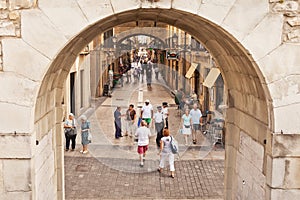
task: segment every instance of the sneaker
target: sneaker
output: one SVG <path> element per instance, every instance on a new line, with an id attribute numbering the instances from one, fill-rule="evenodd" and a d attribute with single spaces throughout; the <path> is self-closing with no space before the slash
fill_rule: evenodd
<path id="1" fill-rule="evenodd" d="M 84 154 L 88 153 L 87 149 L 86 151 L 81 152 Z"/>
<path id="2" fill-rule="evenodd" d="M 142 163 L 141 162 L 140 167 L 143 167 L 145 165 Z"/>
<path id="3" fill-rule="evenodd" d="M 69 151 L 69 149 L 65 149 L 65 151 Z"/>
<path id="4" fill-rule="evenodd" d="M 83 153 L 83 150 L 80 150 L 80 153 Z"/>

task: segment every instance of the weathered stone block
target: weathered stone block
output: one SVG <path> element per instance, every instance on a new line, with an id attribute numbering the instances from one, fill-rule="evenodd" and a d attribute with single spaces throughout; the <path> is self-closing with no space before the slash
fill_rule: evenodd
<path id="1" fill-rule="evenodd" d="M 12 135 L 1 135 L 0 138 L 0 148 L 6 150 L 0 152 L 0 158 L 31 158 L 32 156 L 31 146 L 32 144 L 31 138 L 32 136 L 17 135 L 15 136 L 11 134 Z M 13 146 L 17 146 L 19 148 L 12 148 Z"/>
<path id="2" fill-rule="evenodd" d="M 39 6 L 44 13 L 50 18 L 51 18 L 52 22 L 67 38 L 71 38 L 83 29 L 83 27 L 87 26 L 88 24 L 87 20 L 81 10 L 76 1 L 67 1 L 70 3 L 66 6 L 60 3 L 58 7 L 53 1 L 44 0 L 40 0 L 39 2 Z M 73 22 L 76 21 L 76 23 Z"/>
<path id="3" fill-rule="evenodd" d="M 20 13 L 17 11 L 13 11 L 9 13 L 8 16 L 10 20 L 15 20 L 20 18 Z"/>
<path id="4" fill-rule="evenodd" d="M 6 9 L 7 7 L 7 1 L 5 0 L 0 0 L 0 9 Z"/>
<path id="5" fill-rule="evenodd" d="M 300 126 L 299 120 L 297 119 L 300 119 L 300 106 L 299 101 L 298 103 L 289 105 L 284 107 L 274 108 L 274 118 L 277 119 L 281 119 L 279 120 L 275 120 L 275 124 L 274 122 L 275 128 L 275 133 L 281 133 L 282 130 L 283 134 L 290 134 L 294 133 L 299 134 Z M 294 100 L 296 100 L 298 95 L 294 97 Z M 287 116 L 288 113 L 289 117 L 281 117 L 283 116 Z"/>
<path id="6" fill-rule="evenodd" d="M 300 41 L 300 30 L 298 29 L 294 29 L 296 30 L 290 30 L 287 34 L 287 41 L 290 42 L 294 42 L 299 43 Z"/>
<path id="7" fill-rule="evenodd" d="M 26 10 L 22 11 L 21 24 L 22 36 L 23 40 L 39 51 L 45 53 L 43 54 L 50 58 L 53 58 L 65 43 L 68 40 L 64 36 L 59 30 L 58 27 L 55 27 L 48 17 L 43 14 L 40 10 L 36 10 L 30 9 L 32 10 Z M 43 37 L 39 36 L 43 35 Z"/>
<path id="8" fill-rule="evenodd" d="M 6 103 L 0 102 L 0 109 L 2 113 L 7 113 L 4 115 L 5 114 L 0 115 L 0 122 L 1 120 L 0 127 L 0 132 L 3 133 L 14 133 L 15 131 L 18 133 L 31 133 L 34 127 L 33 124 L 32 108 L 27 106 L 16 105 L 15 103 Z M 18 122 L 18 126 L 16 126 L 15 121 L 16 119 Z M 6 82 L 5 85 L 7 85 L 8 86 Z"/>
<path id="9" fill-rule="evenodd" d="M 2 13 L 1 11 L 0 15 L 0 19 L 3 20 L 8 18 L 8 14 L 5 12 Z"/>
<path id="10" fill-rule="evenodd" d="M 235 168 L 236 166 L 237 153 L 238 151 L 237 149 L 231 146 L 227 145 L 225 147 L 225 163 L 226 167 Z"/>
<path id="11" fill-rule="evenodd" d="M 273 11 L 277 12 L 288 11 L 297 11 L 299 6 L 298 2 L 297 1 L 285 0 L 285 1 L 278 3 L 275 4 L 273 8 Z"/>
<path id="12" fill-rule="evenodd" d="M 3 36 L 14 36 L 16 35 L 15 30 L 15 24 L 14 26 L 13 22 L 9 21 L 1 21 L 0 24 L 0 35 Z"/>
<path id="13" fill-rule="evenodd" d="M 33 6 L 35 2 L 35 0 L 11 0 L 7 1 L 9 2 L 9 8 L 10 10 L 23 9 L 29 8 L 33 7 Z"/>
<path id="14" fill-rule="evenodd" d="M 227 29 L 227 31 L 231 32 L 236 38 L 241 39 L 243 38 L 251 32 L 256 27 L 269 11 L 269 5 L 268 1 L 262 1 L 258 0 L 250 1 L 243 1 L 239 0 L 241 1 L 235 1 L 229 12 L 223 22 L 223 27 Z M 242 21 L 247 21 L 247 23 L 242 23 Z"/>
<path id="15" fill-rule="evenodd" d="M 283 190 L 281 189 L 269 189 L 271 190 L 267 193 L 269 193 L 269 197 L 268 199 L 280 200 L 280 199 L 284 200 L 282 199 L 294 200 L 298 200 L 300 195 L 300 190 L 296 189 Z"/>
<path id="16" fill-rule="evenodd" d="M 9 192 L 14 192 L 21 191 L 26 192 L 31 191 L 31 161 L 29 160 L 15 160 L 11 159 L 9 160 L 3 160 L 3 170 L 4 186 L 6 191 Z"/>
<path id="17" fill-rule="evenodd" d="M 196 4 L 184 3 L 184 0 L 180 0 L 180 4 L 181 2 L 180 9 L 182 9 L 182 5 L 189 6 L 193 6 L 194 11 L 195 10 L 199 9 L 198 14 L 218 24 L 220 24 L 226 16 L 235 1 L 233 0 L 209 0 L 195 1 L 199 4 L 200 2 L 200 6 Z"/>
<path id="18" fill-rule="evenodd" d="M 232 146 L 236 148 L 238 148 L 240 139 L 240 129 L 236 126 L 233 124 L 228 123 L 226 126 L 226 133 L 225 138 L 226 136 L 225 140 L 227 145 Z"/>
<path id="19" fill-rule="evenodd" d="M 141 7 L 144 8 L 159 8 L 170 9 L 171 7 L 172 1 L 170 0 L 140 0 L 141 4 Z"/>
<path id="20" fill-rule="evenodd" d="M 113 12 L 112 7 L 109 0 L 104 0 L 100 1 L 96 0 L 79 0 L 77 1 L 82 10 L 87 17 L 90 23 L 93 23 L 97 21 L 101 18 L 103 17 L 103 18 L 108 16 Z"/>
<path id="21" fill-rule="evenodd" d="M 135 9 L 140 8 L 141 4 L 142 3 L 138 0 L 124 0 L 121 5 L 118 0 L 111 0 L 111 4 L 115 13 L 119 13 L 130 9 Z"/>
<path id="22" fill-rule="evenodd" d="M 287 21 L 288 24 L 293 27 L 296 26 L 300 26 L 300 16 L 296 17 L 288 18 Z"/>
<path id="23" fill-rule="evenodd" d="M 21 199 L 27 200 L 32 199 L 32 192 L 27 192 L 21 191 L 23 192 L 9 192 L 1 194 L 0 195 L 0 199 L 3 200 Z"/>
<path id="24" fill-rule="evenodd" d="M 300 135 L 298 134 L 273 134 L 272 141 L 273 151 L 272 156 L 275 157 L 300 157 Z"/>
<path id="25" fill-rule="evenodd" d="M 268 14 L 248 36 L 243 40 L 242 44 L 248 47 L 248 49 L 251 53 L 255 60 L 258 60 L 280 45 L 282 41 L 281 37 L 282 35 L 283 17 L 282 15 L 272 14 Z"/>
<path id="26" fill-rule="evenodd" d="M 35 49 L 30 46 L 20 39 L 2 39 L 2 48 L 5 53 L 4 60 L 6 71 L 10 71 L 15 72 L 36 81 L 40 81 L 46 71 L 46 67 L 50 64 L 50 60 Z M 23 59 L 26 58 L 26 60 Z"/>

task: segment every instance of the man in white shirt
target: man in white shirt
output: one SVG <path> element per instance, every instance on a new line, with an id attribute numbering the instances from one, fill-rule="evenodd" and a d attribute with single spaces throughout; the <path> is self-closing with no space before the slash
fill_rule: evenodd
<path id="1" fill-rule="evenodd" d="M 167 102 L 163 102 L 162 105 L 163 106 L 162 111 L 164 118 L 164 125 L 167 130 L 168 128 L 168 118 L 169 114 L 168 110 L 167 106 L 168 108 L 168 103 Z"/>
<path id="2" fill-rule="evenodd" d="M 160 141 L 163 136 L 164 120 L 164 116 L 162 112 L 162 107 L 160 106 L 157 107 L 157 112 L 155 113 L 153 118 L 155 123 L 155 128 L 157 133 L 156 142 L 158 147 L 160 147 Z"/>
<path id="3" fill-rule="evenodd" d="M 149 100 L 147 99 L 145 102 L 145 106 L 144 104 L 141 110 L 141 118 L 147 123 L 147 127 L 149 127 L 149 125 L 151 121 L 151 120 L 153 117 L 153 106 L 151 105 Z"/>
<path id="4" fill-rule="evenodd" d="M 142 167 L 144 166 L 144 162 L 147 149 L 148 151 L 149 139 L 151 135 L 150 129 L 145 125 L 147 125 L 145 121 L 143 120 L 141 123 L 141 127 L 138 128 L 135 134 L 136 137 L 138 137 L 138 146 L 137 151 L 140 156 L 140 167 Z"/>
<path id="5" fill-rule="evenodd" d="M 198 106 L 199 105 L 195 104 L 194 103 L 193 108 L 190 112 L 190 114 L 192 122 L 192 134 L 193 142 L 195 145 L 197 141 L 196 140 L 196 133 L 199 129 L 200 131 L 200 120 L 202 116 L 202 114 L 200 110 L 199 111 Z"/>

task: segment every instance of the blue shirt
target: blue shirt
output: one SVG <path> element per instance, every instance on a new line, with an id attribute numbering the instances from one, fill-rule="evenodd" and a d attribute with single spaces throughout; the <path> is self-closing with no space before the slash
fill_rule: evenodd
<path id="1" fill-rule="evenodd" d="M 200 110 L 198 109 L 194 110 L 193 108 L 190 112 L 190 115 L 192 119 L 192 123 L 195 124 L 200 124 L 200 119 L 202 116 L 202 114 Z"/>
<path id="2" fill-rule="evenodd" d="M 186 125 L 191 125 L 190 122 L 191 116 L 189 115 L 184 114 L 182 117 L 183 121 L 183 124 Z"/>

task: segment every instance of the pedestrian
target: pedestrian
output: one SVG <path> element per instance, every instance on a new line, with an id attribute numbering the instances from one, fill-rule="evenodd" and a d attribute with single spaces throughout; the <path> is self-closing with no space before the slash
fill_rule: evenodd
<path id="1" fill-rule="evenodd" d="M 132 72 L 131 68 L 129 69 L 128 69 L 127 73 L 126 71 L 127 83 L 131 83 L 132 79 L 131 81 Z"/>
<path id="2" fill-rule="evenodd" d="M 71 113 L 70 113 L 64 123 L 64 130 L 66 141 L 66 151 L 69 151 L 70 141 L 72 141 L 72 149 L 70 150 L 74 151 L 75 150 L 76 142 L 77 131 L 76 126 L 76 121 L 73 114 Z"/>
<path id="3" fill-rule="evenodd" d="M 168 103 L 167 102 L 163 102 L 162 105 L 163 106 L 162 111 L 164 118 L 164 122 L 165 128 L 169 129 L 168 128 L 168 118 L 169 114 L 168 109 Z"/>
<path id="4" fill-rule="evenodd" d="M 125 136 L 128 136 L 128 133 L 130 137 L 132 137 L 134 132 L 134 125 L 136 118 L 136 111 L 134 109 L 134 105 L 132 104 L 130 104 L 128 110 L 126 111 L 125 128 Z"/>
<path id="5" fill-rule="evenodd" d="M 88 144 L 90 143 L 89 139 L 90 129 L 90 122 L 88 121 L 86 116 L 84 115 L 82 115 L 81 118 L 81 140 L 82 146 L 83 146 L 81 151 L 79 152 L 84 154 L 88 153 Z"/>
<path id="6" fill-rule="evenodd" d="M 190 114 L 192 121 L 192 132 L 193 144 L 196 144 L 197 142 L 196 135 L 197 131 L 200 131 L 200 122 L 202 115 L 201 111 L 198 108 L 198 106 L 196 102 L 193 106 L 193 108 L 190 112 Z"/>
<path id="7" fill-rule="evenodd" d="M 146 75 L 147 87 L 150 88 L 151 88 L 152 78 L 152 62 L 150 61 L 148 61 L 146 69 Z"/>
<path id="8" fill-rule="evenodd" d="M 153 106 L 151 105 L 149 100 L 147 99 L 141 110 L 141 114 L 140 117 L 147 123 L 147 127 L 149 127 L 149 125 L 151 121 L 151 120 L 153 117 Z"/>
<path id="9" fill-rule="evenodd" d="M 156 141 L 156 143 L 159 149 L 160 146 L 160 141 L 163 136 L 164 122 L 164 114 L 162 112 L 162 107 L 160 106 L 157 107 L 157 111 L 154 115 L 153 119 L 155 123 L 155 127 L 157 134 Z"/>
<path id="10" fill-rule="evenodd" d="M 154 68 L 155 73 L 155 77 L 157 81 L 158 80 L 159 74 L 159 68 L 156 66 L 155 70 Z"/>
<path id="11" fill-rule="evenodd" d="M 115 131 L 115 138 L 117 139 L 121 137 L 123 137 L 121 133 L 121 118 L 122 116 L 121 111 L 121 107 L 119 106 L 118 105 L 114 113 L 114 117 Z"/>
<path id="12" fill-rule="evenodd" d="M 191 123 L 192 125 L 191 121 L 192 123 L 191 118 L 192 118 L 189 112 L 189 109 L 186 109 L 185 112 L 186 113 L 182 115 L 182 125 L 183 123 L 182 129 L 182 133 L 185 137 L 185 145 L 188 145 L 188 136 L 191 135 Z"/>
<path id="13" fill-rule="evenodd" d="M 175 176 L 174 156 L 171 149 L 171 141 L 172 139 L 170 133 L 168 129 L 164 129 L 163 132 L 163 137 L 161 138 L 160 145 L 160 152 L 158 153 L 160 156 L 160 162 L 158 170 L 159 173 L 161 173 L 165 165 L 165 163 L 168 159 L 171 174 L 170 177 L 174 178 Z"/>
<path id="14" fill-rule="evenodd" d="M 143 84 L 144 81 L 144 75 L 146 72 L 147 65 L 147 61 L 146 60 L 142 60 L 141 63 L 141 69 L 142 67 L 141 72 L 141 78 Z"/>
<path id="15" fill-rule="evenodd" d="M 151 133 L 149 128 L 147 128 L 147 123 L 143 120 L 141 123 L 141 127 L 138 128 L 135 134 L 135 135 L 138 139 L 138 146 L 137 151 L 139 155 L 140 159 L 140 167 L 143 167 L 144 165 L 145 158 L 146 154 L 147 149 L 148 151 L 149 140 Z"/>
<path id="16" fill-rule="evenodd" d="M 139 77 L 138 73 L 138 69 L 136 67 L 133 72 L 134 80 L 134 84 L 138 83 Z"/>

